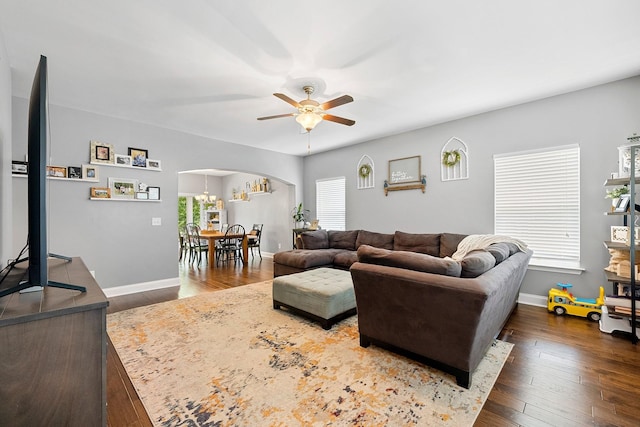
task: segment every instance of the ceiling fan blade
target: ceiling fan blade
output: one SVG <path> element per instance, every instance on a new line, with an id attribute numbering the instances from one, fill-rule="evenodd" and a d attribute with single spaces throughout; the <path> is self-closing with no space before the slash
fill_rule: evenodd
<path id="1" fill-rule="evenodd" d="M 344 118 L 332 115 L 326 114 L 323 115 L 323 120 L 325 120 L 330 121 L 349 126 L 351 126 L 355 124 L 354 120 Z"/>
<path id="2" fill-rule="evenodd" d="M 275 96 L 288 103 L 297 108 L 300 108 L 301 106 L 298 102 L 292 99 L 286 95 L 284 94 L 278 93 L 274 93 L 274 97 Z"/>
<path id="3" fill-rule="evenodd" d="M 326 111 L 327 110 L 353 101 L 352 97 L 348 95 L 344 95 L 342 96 L 337 98 L 326 102 L 320 105 L 320 109 L 321 108 Z"/>
<path id="4" fill-rule="evenodd" d="M 271 116 L 261 117 L 257 118 L 257 120 L 266 120 L 270 119 L 286 117 L 290 117 L 296 115 L 293 113 L 289 113 L 287 114 L 283 114 Z"/>

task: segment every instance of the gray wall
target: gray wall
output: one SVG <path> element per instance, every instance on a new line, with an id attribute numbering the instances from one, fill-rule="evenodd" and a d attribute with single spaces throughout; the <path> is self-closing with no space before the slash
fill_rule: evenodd
<path id="1" fill-rule="evenodd" d="M 396 230 L 411 232 L 449 232 L 485 234 L 493 232 L 493 154 L 578 143 L 581 148 L 581 258 L 586 271 L 580 276 L 529 270 L 521 291 L 542 296 L 558 282 L 574 283 L 577 296 L 596 296 L 598 287 L 605 284 L 603 270 L 610 260 L 602 242 L 609 239 L 610 225 L 620 224 L 622 220 L 602 215 L 610 206 L 610 200 L 605 198 L 604 180 L 617 170 L 617 146 L 627 143 L 626 138 L 636 132 L 640 133 L 640 76 L 617 82 L 450 122 L 306 157 L 304 164 L 304 204 L 311 209 L 315 204 L 315 180 L 322 178 L 344 175 L 347 180 L 347 228 L 392 232 Z M 392 192 L 384 196 L 382 184 L 387 177 L 388 160 L 415 155 L 422 155 L 422 167 L 427 176 L 427 190 L 425 195 L 418 190 Z M 466 180 L 440 182 L 440 152 L 444 144 L 454 135 L 469 145 L 470 178 Z M 375 163 L 376 189 L 356 190 L 356 165 L 363 154 L 369 155 Z M 606 285 L 605 290 L 610 293 L 611 287 Z"/>
<path id="2" fill-rule="evenodd" d="M 11 199 L 12 192 L 11 177 L 12 123 L 11 122 L 11 76 L 7 53 L 3 38 L 0 33 L 0 160 L 0 203 L 0 229 L 2 232 L 0 235 L 0 268 L 5 267 L 7 259 L 17 256 L 11 252 L 11 248 L 12 237 L 10 232 L 12 220 Z"/>
<path id="3" fill-rule="evenodd" d="M 178 171 L 213 168 L 252 172 L 264 176 L 276 178 L 296 186 L 297 197 L 300 197 L 302 184 L 302 158 L 223 142 L 147 125 L 52 105 L 50 105 L 51 164 L 65 166 L 87 164 L 89 157 L 89 140 L 95 140 L 113 144 L 117 153 L 126 154 L 128 147 L 145 148 L 149 150 L 149 158 L 162 160 L 162 172 L 100 166 L 100 184 L 88 183 L 49 181 L 49 248 L 51 252 L 71 256 L 81 256 L 91 270 L 95 270 L 98 283 L 104 288 L 174 278 L 178 277 L 177 219 Z M 162 203 L 110 201 L 89 201 L 90 186 L 106 186 L 108 177 L 135 178 L 148 184 L 161 187 Z M 17 253 L 26 240 L 26 179 L 13 178 L 13 253 Z M 23 159 L 26 151 L 27 117 L 28 100 L 14 97 L 12 113 L 13 133 L 13 159 Z M 151 226 L 151 218 L 161 218 L 162 226 Z"/>
<path id="4" fill-rule="evenodd" d="M 261 242 L 261 251 L 273 253 L 283 250 L 292 248 L 291 229 L 293 225 L 289 213 L 293 206 L 290 200 L 293 195 L 293 190 L 292 186 L 281 182 L 275 179 L 270 179 L 269 184 L 272 192 L 264 195 L 249 195 L 250 202 L 228 202 L 232 197 L 234 187 L 238 192 L 246 188 L 246 182 L 252 182 L 261 176 L 246 174 L 234 174 L 223 177 L 223 192 L 225 199 L 225 207 L 228 212 L 228 220 L 229 224 L 237 223 L 243 225 L 248 232 L 255 223 L 263 223 L 263 234 Z"/>

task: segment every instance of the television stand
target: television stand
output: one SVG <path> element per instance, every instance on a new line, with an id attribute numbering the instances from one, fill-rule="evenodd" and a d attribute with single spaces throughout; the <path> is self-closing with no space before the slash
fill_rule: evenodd
<path id="1" fill-rule="evenodd" d="M 0 298 L 15 292 L 19 292 L 21 293 L 42 291 L 43 287 L 42 285 L 34 285 L 28 280 L 22 281 L 13 287 L 0 291 Z M 82 292 L 86 292 L 86 287 L 48 280 L 46 286 L 71 290 L 74 290 Z M 49 252 L 48 257 L 59 259 L 63 260 L 67 262 L 72 262 L 72 258 L 62 255 L 50 253 Z M 15 261 L 14 265 L 28 260 L 30 258 L 26 257 Z"/>

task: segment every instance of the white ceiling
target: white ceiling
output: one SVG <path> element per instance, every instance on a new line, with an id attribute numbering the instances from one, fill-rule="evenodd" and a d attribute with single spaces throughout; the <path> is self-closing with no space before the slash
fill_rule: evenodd
<path id="1" fill-rule="evenodd" d="M 311 134 L 311 152 L 318 152 L 640 74 L 640 0 L 394 0 L 326 0 L 322 2 L 283 0 L 108 0 L 0 0 L 0 29 L 8 51 L 14 95 L 27 98 L 40 53 L 49 58 L 50 103 L 151 124 L 217 139 L 297 155 L 307 155 L 307 137 L 292 117 L 257 122 L 256 117 L 293 112 L 293 107 L 272 95 L 279 91 L 299 101 L 304 98 L 302 86 L 309 81 L 319 86 L 313 97 L 322 102 L 349 93 L 356 101 L 330 110 L 332 114 L 356 120 L 353 127 L 322 121 Z"/>

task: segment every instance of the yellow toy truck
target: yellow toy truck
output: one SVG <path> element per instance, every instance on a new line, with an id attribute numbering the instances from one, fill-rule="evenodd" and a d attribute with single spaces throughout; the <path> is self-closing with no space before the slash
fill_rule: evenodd
<path id="1" fill-rule="evenodd" d="M 600 286 L 600 293 L 597 299 L 586 299 L 574 297 L 570 292 L 572 285 L 570 284 L 557 283 L 558 289 L 553 288 L 549 290 L 547 306 L 549 312 L 553 312 L 557 315 L 562 315 L 567 314 L 581 317 L 585 317 L 594 322 L 598 322 L 601 317 L 601 306 L 604 305 L 604 288 Z"/>

